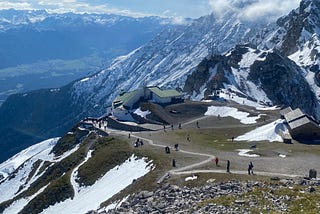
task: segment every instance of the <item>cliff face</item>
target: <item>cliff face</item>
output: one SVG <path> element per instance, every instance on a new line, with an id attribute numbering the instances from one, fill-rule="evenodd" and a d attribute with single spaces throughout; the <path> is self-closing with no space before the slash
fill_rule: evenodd
<path id="1" fill-rule="evenodd" d="M 302 75 L 303 73 L 301 69 L 293 62 L 286 57 L 276 52 L 272 52 L 274 53 L 269 53 L 264 61 L 256 61 L 250 66 L 250 70 L 248 78 L 250 80 L 261 87 L 274 104 L 279 105 L 285 105 L 290 106 L 293 108 L 301 108 L 307 113 L 314 115 L 315 114 L 314 110 L 316 106 L 317 101 L 315 95 L 306 80 Z"/>
<path id="2" fill-rule="evenodd" d="M 309 114 L 317 116 L 316 110 L 318 105 L 316 95 L 304 76 L 305 73 L 303 69 L 297 65 L 287 57 L 278 51 L 264 51 L 256 49 L 248 45 L 238 45 L 223 56 L 219 55 L 208 57 L 202 61 L 199 65 L 187 79 L 184 87 L 184 91 L 194 97 L 201 96 L 205 98 L 213 93 L 215 89 L 221 89 L 232 88 L 239 92 L 243 96 L 255 101 L 267 103 L 275 105 L 283 105 L 295 108 L 299 107 Z"/>

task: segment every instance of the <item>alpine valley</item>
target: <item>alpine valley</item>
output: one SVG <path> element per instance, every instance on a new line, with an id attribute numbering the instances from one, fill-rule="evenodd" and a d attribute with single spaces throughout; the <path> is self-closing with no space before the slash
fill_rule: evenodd
<path id="1" fill-rule="evenodd" d="M 43 10 L 36 11 L 26 10 L 0 10 L 0 55 L 1 59 L 0 64 L 0 106 L 10 94 L 21 93 L 28 91 L 44 88 L 49 88 L 60 87 L 83 77 L 97 72 L 108 65 L 116 57 L 127 54 L 147 42 L 164 29 L 179 25 L 173 19 L 156 17 L 146 17 L 136 18 L 123 16 L 112 14 L 99 14 L 49 13 Z"/>
<path id="2" fill-rule="evenodd" d="M 107 204 L 116 207 L 121 200 L 128 207 L 150 202 L 148 198 L 158 194 L 168 194 L 171 200 L 188 191 L 202 191 L 180 189 L 169 185 L 159 190 L 153 190 L 158 184 L 150 185 L 151 181 L 157 180 L 167 166 L 161 166 L 166 157 L 160 150 L 148 150 L 157 143 L 148 139 L 155 136 L 161 139 L 166 137 L 151 133 L 128 137 L 143 139 L 146 145 L 139 150 L 124 142 L 128 140 L 127 133 L 113 131 L 114 136 L 109 136 L 96 127 L 89 131 L 80 124 L 81 119 L 99 117 L 105 114 L 115 98 L 124 91 L 130 91 L 146 86 L 158 86 L 162 88 L 174 88 L 181 92 L 187 101 L 185 105 L 190 109 L 194 107 L 193 101 L 209 100 L 217 91 L 227 92 L 242 98 L 229 105 L 249 110 L 250 115 L 257 116 L 258 123 L 264 125 L 269 124 L 275 129 L 282 129 L 279 121 L 273 122 L 278 114 L 270 112 L 265 114 L 258 112 L 258 108 L 268 108 L 273 106 L 299 108 L 315 121 L 320 120 L 320 0 L 302 0 L 299 7 L 277 19 L 245 19 L 235 11 L 231 10 L 219 16 L 213 14 L 180 24 L 172 24 L 172 20 L 160 19 L 171 23 L 160 27 L 160 21 L 153 16 L 152 21 L 157 23 L 157 34 L 144 44 L 127 54 L 115 58 L 110 64 L 100 71 L 82 78 L 62 87 L 38 90 L 10 95 L 0 107 L 0 162 L 5 161 L 0 166 L 0 190 L 7 193 L 0 196 L 0 212 L 9 213 L 60 213 L 66 210 L 72 213 L 107 210 Z M 235 135 L 256 127 L 241 124 L 239 129 L 232 129 L 233 120 L 226 120 L 231 123 L 224 127 L 232 132 L 225 133 L 214 124 L 217 141 L 221 135 L 225 141 L 218 147 L 224 151 L 229 148 L 227 144 L 233 142 Z M 213 156 L 202 154 L 205 150 L 200 144 L 198 153 L 187 152 L 183 150 L 175 157 L 179 160 L 208 162 L 193 156 L 200 155 L 212 158 Z M 163 107 L 167 113 L 187 126 L 192 123 L 183 121 L 183 113 L 175 108 Z M 228 195 L 228 188 L 239 191 L 246 186 L 255 190 L 252 184 L 227 183 L 224 195 Z M 176 139 L 195 134 L 196 131 L 180 132 L 172 137 L 169 130 L 167 135 Z M 200 112 L 203 117 L 209 104 L 201 102 L 195 111 Z M 149 206 L 155 209 L 154 213 L 165 213 L 160 204 Z M 114 192 L 102 192 L 102 188 L 112 183 Z M 147 209 L 137 208 L 137 213 L 150 213 Z M 56 26 L 65 28 L 69 23 L 60 24 L 55 18 Z M 133 197 L 132 193 L 141 191 L 147 185 L 147 190 Z M 223 213 L 241 213 L 241 210 L 230 210 Z M 262 152 L 256 155 L 269 157 L 270 153 Z M 205 203 L 215 206 L 216 202 L 208 199 Z M 255 187 L 262 188 L 264 184 L 256 182 Z M 194 200 L 194 204 L 201 210 L 201 204 Z M 185 205 L 172 203 L 183 210 Z M 289 211 L 284 208 L 273 208 L 277 211 Z M 158 106 L 153 106 L 149 109 L 160 111 Z M 188 154 L 187 158 L 178 156 L 184 152 Z M 42 24 L 30 24 L 42 29 Z M 207 134 L 207 129 L 201 129 L 201 134 Z M 223 117 L 220 112 L 215 121 Z M 279 155 L 283 150 L 272 151 Z M 117 199 L 117 203 L 113 204 L 111 199 Z M 189 144 L 185 143 L 187 148 L 193 148 Z M 289 175 L 284 170 L 281 175 Z M 147 174 L 147 179 L 139 179 Z M 134 212 L 128 208 L 124 212 Z M 6 24 L 1 29 L 7 30 Z M 245 146 L 256 146 L 249 143 Z"/>

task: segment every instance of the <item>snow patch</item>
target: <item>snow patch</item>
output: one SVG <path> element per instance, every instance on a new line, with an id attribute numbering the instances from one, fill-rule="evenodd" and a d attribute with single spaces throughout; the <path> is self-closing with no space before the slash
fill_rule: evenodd
<path id="1" fill-rule="evenodd" d="M 194 175 L 195 176 L 187 177 L 185 179 L 186 183 L 188 181 L 196 180 L 198 177 Z"/>
<path id="2" fill-rule="evenodd" d="M 47 185 L 43 187 L 37 192 L 33 195 L 29 197 L 23 198 L 16 201 L 7 208 L 4 210 L 3 214 L 7 214 L 18 213 L 34 198 L 44 191 L 48 185 Z"/>
<path id="3" fill-rule="evenodd" d="M 95 210 L 99 209 L 101 203 L 105 201 L 125 188 L 129 185 L 135 180 L 143 176 L 152 170 L 152 164 L 146 162 L 146 158 L 138 159 L 134 155 L 120 165 L 115 167 L 106 173 L 102 178 L 98 180 L 91 186 L 83 188 L 78 192 L 73 199 L 68 199 L 64 201 L 51 206 L 42 212 L 47 214 L 54 213 L 52 214 L 61 213 L 86 213 L 91 210 Z"/>
<path id="4" fill-rule="evenodd" d="M 20 152 L 1 164 L 0 165 L 0 173 L 6 177 L 11 173 L 14 171 L 25 162 L 33 157 L 35 157 L 38 159 L 47 160 L 51 160 L 53 155 L 49 155 L 52 149 L 56 144 L 58 142 L 59 138 L 53 138 L 34 145 Z"/>
<path id="5" fill-rule="evenodd" d="M 283 140 L 281 136 L 280 137 L 280 132 L 286 132 L 288 131 L 285 125 L 284 124 L 284 120 L 280 119 L 277 120 L 273 122 L 257 128 L 243 135 L 239 136 L 234 140 L 239 141 L 267 141 L 272 142 L 276 141 L 279 142 L 283 142 Z"/>
<path id="6" fill-rule="evenodd" d="M 117 201 L 109 205 L 103 209 L 100 209 L 99 212 L 105 211 L 105 212 L 109 210 L 113 209 L 117 210 L 116 209 L 121 206 L 121 204 L 129 198 L 129 195 L 127 196 L 120 201 Z"/>
<path id="7" fill-rule="evenodd" d="M 222 106 L 224 107 L 218 106 L 210 106 L 205 114 L 206 115 L 216 116 L 225 117 L 229 117 L 229 116 L 237 119 L 240 120 L 241 123 L 246 124 L 252 124 L 256 123 L 256 120 L 260 118 L 260 115 L 259 115 L 255 117 L 249 117 L 250 114 L 246 112 L 239 111 L 239 110 L 233 107 L 228 107 Z"/>
<path id="8" fill-rule="evenodd" d="M 256 157 L 260 157 L 260 155 L 256 154 L 248 153 L 253 151 L 254 150 L 246 149 L 239 149 L 236 151 L 239 151 L 238 155 L 240 156 L 247 157 L 254 157 L 252 158 Z"/>
<path id="9" fill-rule="evenodd" d="M 142 111 L 141 108 L 137 108 L 139 109 L 136 109 L 133 113 L 138 115 L 144 118 L 146 118 L 147 114 L 148 115 L 152 113 L 148 110 L 146 111 Z"/>
<path id="10" fill-rule="evenodd" d="M 270 107 L 256 107 L 257 110 L 267 111 L 270 110 L 278 110 L 281 108 L 277 106 L 272 106 Z"/>
<path id="11" fill-rule="evenodd" d="M 86 77 L 88 78 L 85 78 L 79 81 L 81 82 L 85 82 L 89 80 L 91 78 Z"/>

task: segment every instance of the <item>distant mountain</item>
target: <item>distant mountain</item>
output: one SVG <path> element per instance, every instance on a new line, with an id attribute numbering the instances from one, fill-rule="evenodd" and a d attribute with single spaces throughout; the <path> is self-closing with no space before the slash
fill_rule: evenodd
<path id="1" fill-rule="evenodd" d="M 74 80 L 99 71 L 108 65 L 116 57 L 126 54 L 147 42 L 164 29 L 169 28 L 175 25 L 172 19 L 166 18 L 153 17 L 135 18 L 116 15 L 98 14 L 75 14 L 71 13 L 59 14 L 48 13 L 45 11 L 32 11 L 0 10 L 0 105 L 11 94 L 44 88 L 60 87 Z"/>
<path id="2" fill-rule="evenodd" d="M 86 57 L 96 53 L 110 60 L 116 56 L 127 53 L 143 44 L 152 38 L 167 26 L 172 24 L 170 19 L 155 17 L 134 18 L 110 14 L 76 14 L 72 13 L 58 14 L 53 14 L 42 11 L 30 11 L 0 10 L 0 55 L 2 59 L 0 63 L 0 68 L 10 67 L 22 64 L 28 64 L 42 60 L 55 59 L 63 59 L 65 60 Z"/>

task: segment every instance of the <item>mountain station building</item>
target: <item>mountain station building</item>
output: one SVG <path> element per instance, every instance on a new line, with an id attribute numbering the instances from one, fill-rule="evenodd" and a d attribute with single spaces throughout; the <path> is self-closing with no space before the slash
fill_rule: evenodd
<path id="1" fill-rule="evenodd" d="M 293 111 L 290 107 L 280 111 L 281 116 L 285 119 L 289 127 L 289 130 L 292 137 L 294 139 L 306 141 L 313 140 L 320 140 L 320 127 L 316 120 L 301 111 L 302 110 L 298 108 L 294 110 Z"/>
<path id="2" fill-rule="evenodd" d="M 146 87 L 140 88 L 136 90 L 128 92 L 123 92 L 118 95 L 112 103 L 112 107 L 111 109 L 112 115 L 121 120 L 126 120 L 129 116 L 132 110 L 138 107 L 141 102 L 146 101 L 155 103 L 160 104 L 169 104 L 181 102 L 183 99 L 181 93 L 174 89 L 168 89 L 164 90 L 156 86 Z"/>

